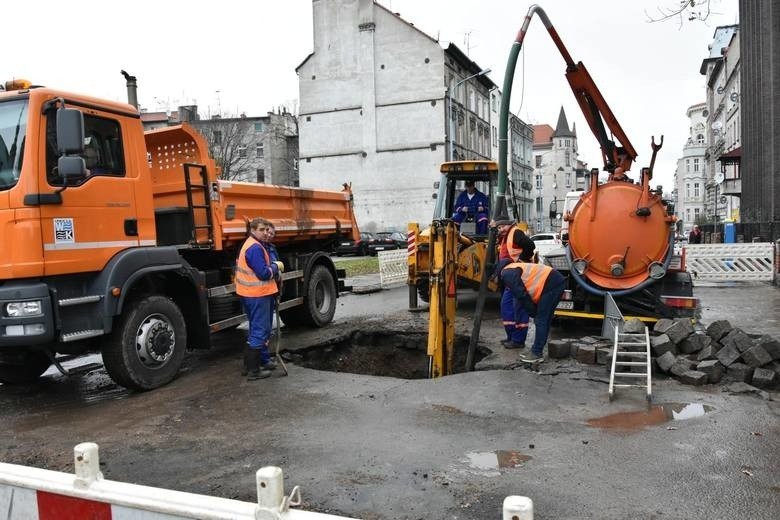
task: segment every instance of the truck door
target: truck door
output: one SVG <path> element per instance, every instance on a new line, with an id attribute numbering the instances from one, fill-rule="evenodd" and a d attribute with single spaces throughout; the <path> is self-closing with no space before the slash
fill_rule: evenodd
<path id="1" fill-rule="evenodd" d="M 111 257 L 123 249 L 139 245 L 133 182 L 137 182 L 137 176 L 129 175 L 122 132 L 121 117 L 91 109 L 82 109 L 84 116 L 85 149 L 82 155 L 86 166 L 86 174 L 75 182 L 71 181 L 66 189 L 61 192 L 62 204 L 46 204 L 41 206 L 41 224 L 43 239 L 45 275 L 53 275 L 97 271 L 103 268 Z M 53 191 L 63 187 L 63 179 L 57 174 L 56 111 L 50 111 L 45 115 L 46 147 L 46 160 L 45 179 L 41 179 L 41 186 Z"/>

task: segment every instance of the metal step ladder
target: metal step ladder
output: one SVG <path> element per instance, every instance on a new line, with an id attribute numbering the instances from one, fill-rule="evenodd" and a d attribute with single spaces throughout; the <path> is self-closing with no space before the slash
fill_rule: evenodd
<path id="1" fill-rule="evenodd" d="M 614 330 L 614 337 L 610 378 L 609 385 L 609 398 L 611 402 L 615 396 L 615 388 L 628 388 L 633 387 L 646 388 L 646 397 L 649 403 L 652 399 L 652 384 L 649 329 L 645 327 L 644 333 L 624 333 L 619 331 L 617 324 Z M 633 367 L 641 367 L 642 371 L 625 371 Z M 616 379 L 621 382 L 616 384 Z"/>
<path id="2" fill-rule="evenodd" d="M 191 246 L 210 247 L 214 242 L 214 238 L 211 208 L 211 197 L 206 168 L 204 165 L 199 164 L 183 163 L 187 199 L 190 221 L 193 227 L 190 243 Z M 207 241 L 199 240 L 198 233 L 201 229 L 207 231 Z M 194 192 L 198 192 L 203 203 L 194 203 Z M 192 169 L 196 172 L 199 178 L 194 184 L 191 174 Z M 196 210 L 202 212 L 205 218 L 201 219 L 196 219 Z M 197 224 L 198 221 L 202 222 L 205 221 L 205 224 Z"/>

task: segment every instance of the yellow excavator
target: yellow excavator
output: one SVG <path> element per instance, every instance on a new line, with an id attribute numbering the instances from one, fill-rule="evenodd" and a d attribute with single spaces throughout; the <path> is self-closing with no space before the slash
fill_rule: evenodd
<path id="1" fill-rule="evenodd" d="M 408 224 L 408 271 L 409 305 L 410 310 L 418 309 L 418 297 L 429 304 L 429 334 L 428 339 L 429 377 L 437 377 L 452 373 L 454 362 L 454 325 L 457 288 L 464 287 L 479 290 L 484 270 L 493 268 L 487 263 L 488 234 L 478 234 L 474 215 L 468 215 L 459 226 L 451 219 L 456 199 L 463 189 L 467 181 L 474 181 L 476 188 L 486 195 L 491 205 L 496 203 L 495 189 L 498 181 L 498 165 L 495 161 L 475 160 L 445 162 L 440 167 L 441 174 L 432 224 L 421 231 L 419 223 Z M 496 281 L 488 280 L 488 290 L 495 292 L 498 288 Z"/>

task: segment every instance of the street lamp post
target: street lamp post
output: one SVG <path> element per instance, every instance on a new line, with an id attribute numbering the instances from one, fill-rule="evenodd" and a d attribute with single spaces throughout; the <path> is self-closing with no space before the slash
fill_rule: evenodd
<path id="1" fill-rule="evenodd" d="M 455 84 L 455 87 L 447 89 L 448 97 L 448 113 L 449 143 L 449 149 L 448 147 L 449 155 L 448 160 L 451 161 L 454 159 L 454 146 L 452 114 L 453 113 L 452 106 L 453 102 L 452 91 L 457 89 L 461 84 L 475 77 L 486 75 L 492 71 L 489 67 L 469 76 Z"/>

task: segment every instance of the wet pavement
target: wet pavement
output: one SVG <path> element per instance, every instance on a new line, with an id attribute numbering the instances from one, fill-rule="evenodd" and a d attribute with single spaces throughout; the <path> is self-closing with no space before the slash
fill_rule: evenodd
<path id="1" fill-rule="evenodd" d="M 753 395 L 732 395 L 721 386 L 688 387 L 668 378 L 654 382 L 654 407 L 648 409 L 641 392 L 621 391 L 614 402 L 608 401 L 604 367 L 589 367 L 572 362 L 543 364 L 539 373 L 512 364 L 519 353 L 496 347 L 503 334 L 498 316 L 498 299 L 489 299 L 479 344 L 494 351 L 493 362 L 504 369 L 465 373 L 434 380 L 412 380 L 316 370 L 289 363 L 289 377 L 277 370 L 272 378 L 249 383 L 238 376 L 243 330 L 219 335 L 215 349 L 188 355 L 181 375 L 169 385 L 149 393 L 130 392 L 114 385 L 101 368 L 70 379 L 49 372 L 36 386 L 0 388 L 0 461 L 72 472 L 72 446 L 89 440 L 100 444 L 103 475 L 111 479 L 250 501 L 255 499 L 254 470 L 266 464 L 284 468 L 287 491 L 301 484 L 304 509 L 368 519 L 499 519 L 503 497 L 519 493 L 535 500 L 535 518 L 776 518 L 780 505 L 780 405 Z M 356 332 L 426 330 L 426 312 L 409 313 L 406 286 L 374 293 L 341 297 L 334 325 L 319 330 L 282 330 L 283 349 L 302 349 L 319 342 L 338 341 Z M 704 301 L 703 322 L 724 318 L 748 332 L 776 334 L 780 294 L 778 287 L 762 286 L 697 287 L 696 294 Z M 465 293 L 459 298 L 458 334 L 468 336 L 476 297 Z M 593 331 L 577 329 L 553 332 L 568 337 Z"/>

